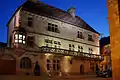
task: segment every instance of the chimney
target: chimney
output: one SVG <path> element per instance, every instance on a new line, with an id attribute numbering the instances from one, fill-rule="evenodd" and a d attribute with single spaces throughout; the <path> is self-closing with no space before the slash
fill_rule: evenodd
<path id="1" fill-rule="evenodd" d="M 76 8 L 72 7 L 68 9 L 67 12 L 74 18 L 75 18 L 76 12 Z"/>
<path id="2" fill-rule="evenodd" d="M 30 1 L 35 3 L 39 3 L 39 0 L 28 0 L 26 1 Z"/>

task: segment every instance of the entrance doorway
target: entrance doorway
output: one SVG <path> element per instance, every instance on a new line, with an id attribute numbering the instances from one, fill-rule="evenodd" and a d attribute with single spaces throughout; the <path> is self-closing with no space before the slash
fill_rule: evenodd
<path id="1" fill-rule="evenodd" d="M 47 66 L 46 64 L 47 70 L 47 71 L 49 74 L 58 75 L 59 75 L 60 69 L 60 60 L 59 59 L 56 59 L 52 60 L 47 60 Z"/>
<path id="2" fill-rule="evenodd" d="M 80 74 L 84 74 L 84 65 L 82 63 L 80 66 Z"/>

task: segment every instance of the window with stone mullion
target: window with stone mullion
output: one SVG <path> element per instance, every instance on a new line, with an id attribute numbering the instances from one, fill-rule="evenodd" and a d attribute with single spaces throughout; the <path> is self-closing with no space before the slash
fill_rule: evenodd
<path id="1" fill-rule="evenodd" d="M 15 39 L 15 43 L 21 43 L 25 44 L 25 35 L 19 34 L 15 34 L 15 38 L 13 39 Z M 23 39 L 23 37 L 24 37 L 24 38 Z"/>

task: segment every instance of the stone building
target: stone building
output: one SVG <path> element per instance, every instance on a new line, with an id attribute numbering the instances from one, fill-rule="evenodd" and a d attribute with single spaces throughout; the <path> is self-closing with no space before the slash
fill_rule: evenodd
<path id="1" fill-rule="evenodd" d="M 119 46 L 120 42 L 120 34 L 119 36 L 120 30 L 120 0 L 107 0 L 108 14 L 108 18 L 110 30 L 110 37 L 111 51 L 112 65 L 112 74 L 113 80 L 119 80 L 120 78 L 119 74 L 120 70 L 120 53 L 119 52 L 120 48 L 119 50 L 120 44 Z"/>
<path id="2" fill-rule="evenodd" d="M 100 54 L 104 56 L 104 59 L 100 64 L 101 69 L 106 70 L 113 68 L 112 67 L 111 63 L 112 59 L 111 61 L 111 55 L 110 42 L 110 36 L 106 37 L 104 37 L 100 39 Z"/>
<path id="3" fill-rule="evenodd" d="M 100 55 L 99 48 L 99 38 L 100 34 L 96 31 L 83 20 L 78 16 L 75 15 L 76 9 L 73 7 L 71 8 L 66 11 L 59 9 L 44 3 L 40 2 L 36 0 L 28 0 L 20 6 L 15 12 L 9 21 L 7 25 L 8 27 L 8 47 L 3 53 L 7 54 L 7 51 L 15 58 L 16 62 L 16 74 L 23 75 L 31 75 L 38 74 L 49 73 L 53 75 L 57 75 L 61 74 L 64 75 L 77 74 L 94 73 L 98 67 L 101 60 L 102 60 L 102 56 Z"/>

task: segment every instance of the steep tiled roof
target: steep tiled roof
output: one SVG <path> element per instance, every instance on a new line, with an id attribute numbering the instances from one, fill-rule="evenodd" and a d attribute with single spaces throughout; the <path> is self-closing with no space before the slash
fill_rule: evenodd
<path id="1" fill-rule="evenodd" d="M 32 1 L 27 1 L 21 6 L 22 8 L 20 9 L 27 11 L 40 15 L 48 17 L 62 21 L 76 26 L 78 27 L 82 27 L 81 28 L 97 33 L 98 34 L 100 34 L 96 31 L 91 27 L 83 20 L 78 16 L 74 16 L 76 17 L 74 19 L 68 12 L 54 7 L 47 4 L 41 2 L 37 3 L 31 2 Z"/>

